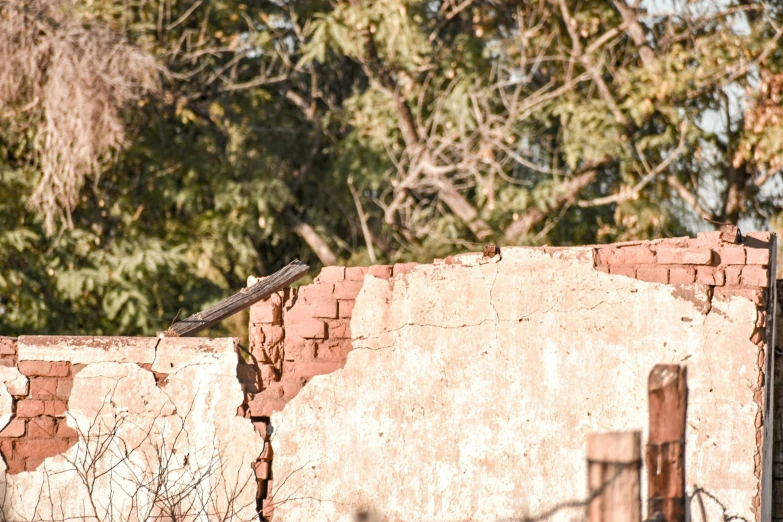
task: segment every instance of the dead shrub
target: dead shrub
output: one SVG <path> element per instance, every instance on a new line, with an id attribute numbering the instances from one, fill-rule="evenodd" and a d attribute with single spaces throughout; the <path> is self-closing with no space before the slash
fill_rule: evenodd
<path id="1" fill-rule="evenodd" d="M 77 203 L 80 191 L 87 177 L 98 178 L 108 159 L 123 146 L 125 125 L 120 112 L 146 93 L 157 89 L 160 69 L 154 57 L 132 45 L 122 36 L 100 21 L 82 21 L 73 13 L 74 0 L 0 0 L 0 119 L 17 138 L 26 140 L 31 158 L 40 176 L 29 201 L 30 207 L 42 213 L 48 233 L 53 231 L 58 217 L 70 226 L 70 212 Z"/>

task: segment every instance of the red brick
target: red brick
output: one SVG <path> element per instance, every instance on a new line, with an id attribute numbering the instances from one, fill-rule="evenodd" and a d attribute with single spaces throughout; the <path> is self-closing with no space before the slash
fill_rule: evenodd
<path id="1" fill-rule="evenodd" d="M 300 375 L 291 375 L 285 377 L 281 382 L 284 394 L 284 399 L 289 400 L 293 399 L 305 385 L 306 381 L 305 377 Z"/>
<path id="2" fill-rule="evenodd" d="M 262 345 L 272 346 L 282 342 L 284 340 L 285 332 L 284 327 L 276 325 L 264 324 L 262 325 L 252 325 L 249 329 L 249 341 L 252 348 L 260 347 Z"/>
<path id="3" fill-rule="evenodd" d="M 699 265 L 708 265 L 712 263 L 713 251 L 708 248 L 668 248 L 664 247 L 657 249 L 657 262 L 660 264 L 676 264 Z"/>
<path id="4" fill-rule="evenodd" d="M 417 263 L 397 263 L 393 265 L 392 273 L 394 277 L 395 276 L 408 273 L 412 271 L 417 265 Z"/>
<path id="5" fill-rule="evenodd" d="M 266 441 L 269 438 L 268 433 L 268 423 L 261 421 L 254 421 L 253 423 L 255 431 Z"/>
<path id="6" fill-rule="evenodd" d="M 320 283 L 305 286 L 298 288 L 296 305 L 300 307 L 302 303 L 313 303 L 331 298 L 334 292 L 335 285 L 331 283 Z"/>
<path id="7" fill-rule="evenodd" d="M 33 418 L 28 421 L 27 430 L 28 439 L 47 439 L 52 438 L 56 435 L 55 419 L 50 416 L 41 416 L 39 417 Z"/>
<path id="8" fill-rule="evenodd" d="M 258 371 L 263 389 L 269 388 L 273 383 L 279 380 L 277 369 L 274 365 L 266 364 L 257 364 Z"/>
<path id="9" fill-rule="evenodd" d="M 45 410 L 44 401 L 31 399 L 22 399 L 17 404 L 17 412 L 16 410 L 17 417 L 21 418 L 36 417 L 44 414 Z"/>
<path id="10" fill-rule="evenodd" d="M 344 319 L 329 321 L 329 339 L 351 339 L 350 320 Z"/>
<path id="11" fill-rule="evenodd" d="M 261 480 L 265 480 L 269 478 L 270 474 L 271 464 L 265 461 L 257 461 L 254 465 L 255 474 L 257 479 Z"/>
<path id="12" fill-rule="evenodd" d="M 70 363 L 66 362 L 52 362 L 51 364 L 49 376 L 58 377 L 65 377 L 71 375 L 70 367 Z"/>
<path id="13" fill-rule="evenodd" d="M 352 316 L 352 312 L 355 304 L 355 300 L 340 300 L 339 303 L 339 318 L 349 318 Z"/>
<path id="14" fill-rule="evenodd" d="M 69 445 L 69 441 L 58 439 L 49 439 L 47 440 L 24 440 L 16 442 L 14 448 L 14 457 L 17 458 L 21 457 L 26 459 L 30 457 L 39 459 L 59 455 L 68 449 Z"/>
<path id="15" fill-rule="evenodd" d="M 766 305 L 766 294 L 764 289 L 754 288 L 745 288 L 733 286 L 731 287 L 716 287 L 714 291 L 714 296 L 724 296 L 728 297 L 735 296 L 743 297 L 752 301 L 758 306 L 762 307 Z"/>
<path id="16" fill-rule="evenodd" d="M 769 249 L 771 245 L 771 240 L 772 236 L 770 232 L 748 232 L 744 234 L 744 242 L 748 247 L 755 248 L 765 248 Z"/>
<path id="17" fill-rule="evenodd" d="M 288 336 L 285 345 L 285 352 L 284 356 L 286 360 L 309 361 L 315 359 L 316 347 L 316 342 L 312 339 L 296 338 Z"/>
<path id="18" fill-rule="evenodd" d="M 273 454 L 274 452 L 273 448 L 271 444 L 265 444 L 259 457 L 258 456 L 258 460 L 262 460 L 267 462 L 271 462 L 273 458 Z"/>
<path id="19" fill-rule="evenodd" d="M 25 461 L 25 471 L 36 471 L 38 467 L 42 464 L 45 459 L 44 457 L 28 457 Z"/>
<path id="20" fill-rule="evenodd" d="M 16 355 L 17 351 L 17 344 L 15 339 L 10 337 L 0 337 L 0 355 Z"/>
<path id="21" fill-rule="evenodd" d="M 7 471 L 8 474 L 13 475 L 20 473 L 25 470 L 25 459 L 6 459 Z"/>
<path id="22" fill-rule="evenodd" d="M 636 277 L 635 269 L 631 266 L 617 265 L 612 265 L 610 268 L 610 273 L 616 275 L 621 275 L 629 277 Z"/>
<path id="23" fill-rule="evenodd" d="M 608 248 L 599 248 L 594 250 L 594 258 L 597 265 L 608 265 L 613 254 L 614 249 L 606 247 Z"/>
<path id="24" fill-rule="evenodd" d="M 596 265 L 595 268 L 598 272 L 599 271 L 606 273 L 609 273 L 609 266 L 607 265 Z"/>
<path id="25" fill-rule="evenodd" d="M 738 245 L 729 245 L 714 249 L 717 255 L 718 265 L 745 265 L 745 251 L 746 249 Z"/>
<path id="26" fill-rule="evenodd" d="M 345 271 L 345 279 L 351 281 L 363 281 L 368 271 L 368 267 L 348 267 Z"/>
<path id="27" fill-rule="evenodd" d="M 59 417 L 64 417 L 67 411 L 67 405 L 66 401 L 58 400 L 44 400 L 44 414 Z"/>
<path id="28" fill-rule="evenodd" d="M 50 399 L 56 396 L 58 384 L 58 379 L 46 377 L 32 377 L 30 380 L 30 397 L 36 399 Z"/>
<path id="29" fill-rule="evenodd" d="M 703 232 L 697 233 L 697 242 L 705 246 L 720 245 L 721 243 L 721 231 L 711 231 L 709 232 Z"/>
<path id="30" fill-rule="evenodd" d="M 319 362 L 299 363 L 293 363 L 290 373 L 298 377 L 309 378 L 318 375 L 329 374 L 343 367 L 344 362 L 336 361 L 317 361 Z"/>
<path id="31" fill-rule="evenodd" d="M 257 323 L 281 324 L 282 312 L 282 306 L 273 304 L 270 300 L 265 300 L 250 306 L 250 323 Z"/>
<path id="32" fill-rule="evenodd" d="M 746 266 L 742 269 L 741 276 L 741 281 L 743 285 L 765 287 L 769 285 L 769 270 L 760 266 Z"/>
<path id="33" fill-rule="evenodd" d="M 57 424 L 56 435 L 58 438 L 63 439 L 78 438 L 78 432 L 74 429 L 67 425 L 66 419 L 60 419 Z"/>
<path id="34" fill-rule="evenodd" d="M 355 299 L 362 287 L 363 283 L 362 281 L 353 281 L 349 282 L 345 282 L 341 284 L 335 286 L 334 295 L 336 299 Z"/>
<path id="35" fill-rule="evenodd" d="M 20 418 L 13 418 L 9 423 L 0 433 L 0 437 L 12 438 L 21 437 L 25 435 L 25 420 Z"/>
<path id="36" fill-rule="evenodd" d="M 9 367 L 16 367 L 15 359 L 11 356 L 4 356 L 0 355 L 0 366 Z"/>
<path id="37" fill-rule="evenodd" d="M 374 265 L 369 267 L 368 272 L 371 275 L 377 278 L 388 279 L 392 277 L 392 265 Z"/>
<path id="38" fill-rule="evenodd" d="M 325 282 L 330 283 L 340 282 L 345 279 L 345 267 L 335 266 L 328 266 L 323 268 L 316 278 L 316 282 Z"/>
<path id="39" fill-rule="evenodd" d="M 663 283 L 668 283 L 668 269 L 664 267 L 653 265 L 648 265 L 637 268 L 636 275 L 637 279 L 645 281 Z"/>
<path id="40" fill-rule="evenodd" d="M 630 247 L 613 248 L 609 263 L 613 265 L 616 264 L 652 264 L 656 262 L 655 254 L 646 246 L 634 246 Z"/>
<path id="41" fill-rule="evenodd" d="M 726 285 L 740 285 L 740 275 L 743 267 L 737 266 L 730 266 L 725 268 L 725 275 Z"/>
<path id="42" fill-rule="evenodd" d="M 337 301 L 333 299 L 323 300 L 312 305 L 312 316 L 319 318 L 338 318 L 338 305 Z"/>
<path id="43" fill-rule="evenodd" d="M 348 353 L 351 349 L 351 344 L 349 340 L 343 340 L 343 341 L 320 343 L 317 345 L 316 358 L 323 361 L 345 361 Z"/>
<path id="44" fill-rule="evenodd" d="M 696 279 L 696 271 L 694 268 L 684 267 L 674 267 L 670 269 L 669 276 L 669 283 L 674 284 L 687 284 L 694 283 Z"/>
<path id="45" fill-rule="evenodd" d="M 66 362 L 31 361 L 19 361 L 18 367 L 20 372 L 28 376 L 51 376 L 55 377 L 62 376 L 68 376 L 70 373 L 70 364 Z"/>
<path id="46" fill-rule="evenodd" d="M 722 269 L 711 267 L 698 267 L 696 270 L 696 282 L 703 284 L 715 286 L 723 286 L 725 283 L 725 275 Z"/>
<path id="47" fill-rule="evenodd" d="M 273 412 L 282 410 L 288 402 L 281 398 L 274 396 L 275 395 L 264 392 L 260 394 L 256 394 L 249 402 L 249 406 L 252 416 L 270 416 Z"/>
<path id="48" fill-rule="evenodd" d="M 766 266 L 769 264 L 770 256 L 770 250 L 763 248 L 746 248 L 746 263 L 749 265 L 759 265 Z"/>
<path id="49" fill-rule="evenodd" d="M 320 320 L 313 319 L 288 325 L 286 329 L 286 335 L 294 338 L 299 337 L 307 339 L 321 339 L 326 338 L 326 324 Z"/>

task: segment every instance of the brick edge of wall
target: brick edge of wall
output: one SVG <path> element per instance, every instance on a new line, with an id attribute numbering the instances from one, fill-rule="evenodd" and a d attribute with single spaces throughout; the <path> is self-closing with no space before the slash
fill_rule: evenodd
<path id="1" fill-rule="evenodd" d="M 768 370 L 767 360 L 773 322 L 769 316 L 775 312 L 771 294 L 774 290 L 776 236 L 769 232 L 749 232 L 736 242 L 727 241 L 721 231 L 699 233 L 696 238 L 675 238 L 615 245 L 597 246 L 593 248 L 594 269 L 610 274 L 624 276 L 650 282 L 678 285 L 698 284 L 706 286 L 708 302 L 705 313 L 709 313 L 713 298 L 743 297 L 752 301 L 756 306 L 756 323 L 750 339 L 758 349 L 758 380 L 753 391 L 758 410 L 755 422 L 757 451 L 754 457 L 754 474 L 759 481 L 752 508 L 757 521 L 761 520 L 762 449 L 764 445 L 764 429 L 771 419 L 764 419 L 768 400 L 764 393 Z"/>

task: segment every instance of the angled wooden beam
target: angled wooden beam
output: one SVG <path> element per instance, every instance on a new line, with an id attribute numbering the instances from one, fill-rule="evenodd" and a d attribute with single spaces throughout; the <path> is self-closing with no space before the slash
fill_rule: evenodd
<path id="1" fill-rule="evenodd" d="M 288 286 L 302 277 L 308 272 L 309 266 L 296 259 L 284 268 L 233 295 L 209 308 L 180 321 L 176 322 L 163 334 L 167 337 L 180 337 L 191 336 L 218 323 L 219 322 Z"/>

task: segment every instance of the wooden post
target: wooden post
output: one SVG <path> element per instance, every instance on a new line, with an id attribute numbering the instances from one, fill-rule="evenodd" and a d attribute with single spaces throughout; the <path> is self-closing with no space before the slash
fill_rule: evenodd
<path id="1" fill-rule="evenodd" d="M 630 431 L 590 435 L 587 440 L 588 485 L 589 491 L 588 522 L 641 522 L 640 480 L 641 458 L 641 435 L 639 431 Z"/>
<path id="2" fill-rule="evenodd" d="M 181 321 L 175 322 L 164 335 L 168 337 L 181 337 L 190 336 L 221 321 L 284 288 L 304 276 L 309 270 L 308 266 L 297 259 L 282 269 L 258 282 L 254 285 L 244 289 L 228 298 L 205 310 L 197 313 Z"/>
<path id="3" fill-rule="evenodd" d="M 678 365 L 656 365 L 650 373 L 648 385 L 649 407 L 649 435 L 646 450 L 646 462 L 648 473 L 648 519 L 662 514 L 664 522 L 685 522 L 685 467 L 684 450 L 687 396 L 686 375 L 686 368 Z"/>

